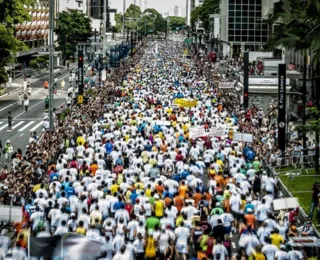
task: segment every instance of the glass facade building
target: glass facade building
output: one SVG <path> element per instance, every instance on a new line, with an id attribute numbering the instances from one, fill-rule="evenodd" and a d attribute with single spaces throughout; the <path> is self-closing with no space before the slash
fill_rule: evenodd
<path id="1" fill-rule="evenodd" d="M 263 44 L 267 42 L 269 33 L 267 24 L 262 22 L 263 15 L 262 14 L 262 0 L 229 0 L 228 9 L 228 41 L 236 43 L 248 43 Z"/>

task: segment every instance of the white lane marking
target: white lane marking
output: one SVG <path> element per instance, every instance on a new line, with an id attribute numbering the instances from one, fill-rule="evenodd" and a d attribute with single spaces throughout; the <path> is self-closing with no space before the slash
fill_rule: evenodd
<path id="1" fill-rule="evenodd" d="M 35 131 L 38 127 L 42 125 L 43 126 L 44 121 L 42 121 L 39 123 L 31 129 L 29 130 L 31 131 Z"/>
<path id="2" fill-rule="evenodd" d="M 29 111 L 34 107 L 42 103 L 43 102 L 45 101 L 43 100 L 39 102 L 32 106 L 28 108 L 28 112 Z M 26 113 L 25 111 L 17 115 L 14 119 L 15 119 L 22 115 Z M 23 108 L 24 110 L 24 105 Z"/>
<path id="3" fill-rule="evenodd" d="M 7 125 L 9 124 L 6 124 L 0 128 L 0 131 L 9 126 Z"/>
<path id="4" fill-rule="evenodd" d="M 19 102 L 15 102 L 1 109 L 0 112 L 18 103 Z"/>
<path id="5" fill-rule="evenodd" d="M 13 129 L 17 128 L 17 127 L 25 122 L 26 121 L 20 121 L 20 122 L 16 124 L 11 128 Z"/>
<path id="6" fill-rule="evenodd" d="M 24 126 L 20 129 L 17 131 L 21 131 L 19 132 L 23 131 L 28 127 L 34 123 L 36 121 L 32 121 L 30 122 Z"/>

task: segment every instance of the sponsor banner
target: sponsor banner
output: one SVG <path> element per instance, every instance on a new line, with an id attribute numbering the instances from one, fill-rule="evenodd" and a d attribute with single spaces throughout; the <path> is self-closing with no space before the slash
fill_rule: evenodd
<path id="1" fill-rule="evenodd" d="M 299 205 L 296 198 L 285 198 L 283 199 L 277 199 L 273 200 L 273 209 L 277 211 L 277 210 L 281 210 L 292 209 L 299 207 Z"/>
<path id="2" fill-rule="evenodd" d="M 252 134 L 242 133 L 233 133 L 233 141 L 249 142 L 253 142 L 253 136 Z"/>
<path id="3" fill-rule="evenodd" d="M 197 127 L 193 127 L 189 129 L 189 138 L 192 139 L 198 138 L 201 137 L 206 136 L 209 134 L 205 132 L 204 126 L 199 126 Z"/>
<path id="4" fill-rule="evenodd" d="M 182 99 L 176 99 L 175 98 L 174 103 L 182 107 L 187 108 L 193 107 L 197 106 L 197 101 L 195 100 L 189 100 L 181 98 Z"/>
<path id="5" fill-rule="evenodd" d="M 235 83 L 233 82 L 219 82 L 218 87 L 219 88 L 224 88 L 225 89 L 230 88 L 234 88 L 235 87 Z"/>
<path id="6" fill-rule="evenodd" d="M 221 137 L 225 136 L 226 132 L 225 134 L 226 129 L 223 127 L 214 127 L 207 131 L 204 128 L 204 126 L 200 126 L 196 127 L 190 128 L 189 133 L 189 138 L 194 139 L 196 138 L 208 136 Z"/>
<path id="7" fill-rule="evenodd" d="M 80 235 L 73 233 L 69 233 L 62 236 L 46 237 L 30 237 L 30 245 L 29 243 L 30 256 L 39 258 L 43 257 L 46 259 L 61 259 L 94 260 L 100 258 L 103 254 L 105 243 L 99 240 Z"/>
<path id="8" fill-rule="evenodd" d="M 222 137 L 226 135 L 226 128 L 221 126 L 219 127 L 214 127 L 210 129 L 210 136 L 218 137 Z"/>

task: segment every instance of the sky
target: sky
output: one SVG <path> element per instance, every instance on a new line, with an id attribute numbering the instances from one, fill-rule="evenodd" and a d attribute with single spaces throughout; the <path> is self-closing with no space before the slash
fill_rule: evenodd
<path id="1" fill-rule="evenodd" d="M 177 6 L 179 7 L 179 16 L 185 16 L 185 14 L 186 0 L 126 0 L 126 6 L 127 8 L 136 1 L 136 6 L 137 4 L 138 6 L 141 1 L 141 6 L 142 12 L 145 8 L 145 1 L 147 1 L 147 8 L 152 8 L 156 9 L 159 13 L 163 14 L 169 12 L 169 15 L 173 15 L 174 7 Z M 111 8 L 114 8 L 118 10 L 118 13 L 123 12 L 123 0 L 109 0 L 111 4 L 110 3 Z"/>

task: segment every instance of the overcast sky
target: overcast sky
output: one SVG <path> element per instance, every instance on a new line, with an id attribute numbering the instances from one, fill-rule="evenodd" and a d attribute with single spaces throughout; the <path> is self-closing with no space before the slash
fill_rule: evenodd
<path id="1" fill-rule="evenodd" d="M 163 14 L 166 13 L 170 12 L 170 15 L 173 15 L 174 6 L 178 6 L 179 8 L 179 14 L 180 16 L 183 12 L 185 13 L 186 0 L 131 0 L 126 0 L 126 7 L 127 7 L 134 3 L 134 1 L 135 1 L 137 6 L 141 3 L 141 6 L 142 12 L 145 8 L 145 1 L 147 1 L 147 8 L 153 8 L 157 10 L 158 12 Z M 111 6 L 111 8 L 114 8 L 118 10 L 118 12 L 123 12 L 123 0 L 110 0 Z"/>

